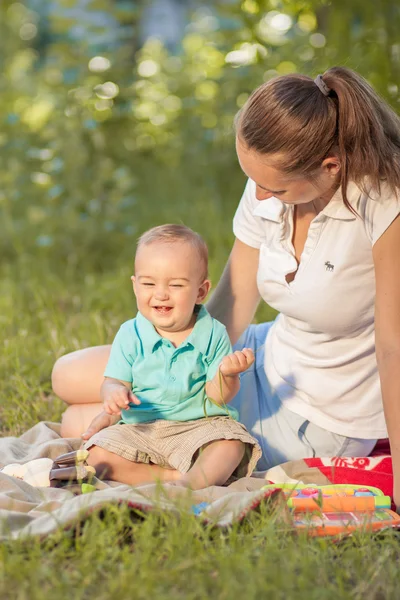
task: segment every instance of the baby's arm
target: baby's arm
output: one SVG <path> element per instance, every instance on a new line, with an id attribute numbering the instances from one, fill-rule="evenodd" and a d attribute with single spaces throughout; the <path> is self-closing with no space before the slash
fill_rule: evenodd
<path id="1" fill-rule="evenodd" d="M 131 382 L 124 381 L 109 377 L 105 377 L 100 390 L 100 393 L 104 408 L 104 410 L 107 414 L 112 415 L 120 414 L 121 409 L 128 409 L 130 402 L 139 405 L 141 401 L 131 392 Z"/>
<path id="2" fill-rule="evenodd" d="M 136 320 L 131 320 L 124 323 L 120 328 L 115 337 L 112 345 L 109 359 L 104 374 L 105 378 L 100 389 L 100 393 L 105 412 L 109 415 L 119 415 L 122 409 L 128 409 L 129 403 L 140 404 L 139 400 L 132 392 L 132 381 L 133 377 L 132 368 L 137 353 L 135 341 L 136 340 L 134 324 Z"/>
<path id="3" fill-rule="evenodd" d="M 206 395 L 219 404 L 226 404 L 230 402 L 238 392 L 240 388 L 240 381 L 239 374 L 247 370 L 255 360 L 254 353 L 250 348 L 245 348 L 241 351 L 237 351 L 228 355 L 223 358 L 217 371 L 213 379 L 206 383 Z"/>

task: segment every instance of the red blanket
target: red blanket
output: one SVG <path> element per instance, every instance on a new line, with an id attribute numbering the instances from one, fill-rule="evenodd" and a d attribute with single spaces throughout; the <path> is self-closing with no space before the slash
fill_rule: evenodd
<path id="1" fill-rule="evenodd" d="M 358 484 L 377 487 L 386 495 L 392 496 L 393 490 L 393 483 L 392 462 L 390 454 L 390 448 L 388 439 L 379 440 L 372 453 L 369 457 L 358 458 L 342 457 L 305 459 L 304 462 L 310 467 L 317 467 L 321 472 L 331 483 L 350 484 Z"/>

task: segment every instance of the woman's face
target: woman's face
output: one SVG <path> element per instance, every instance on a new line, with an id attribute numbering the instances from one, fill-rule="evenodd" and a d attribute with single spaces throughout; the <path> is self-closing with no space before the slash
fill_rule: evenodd
<path id="1" fill-rule="evenodd" d="M 293 205 L 306 204 L 317 201 L 326 205 L 338 187 L 338 175 L 340 168 L 340 161 L 335 157 L 325 159 L 311 181 L 311 179 L 289 176 L 271 165 L 277 162 L 272 155 L 264 155 L 248 148 L 244 142 L 237 136 L 236 143 L 236 149 L 239 162 L 244 173 L 256 183 L 256 196 L 258 200 L 265 200 L 272 197 L 276 197 L 284 203 Z"/>

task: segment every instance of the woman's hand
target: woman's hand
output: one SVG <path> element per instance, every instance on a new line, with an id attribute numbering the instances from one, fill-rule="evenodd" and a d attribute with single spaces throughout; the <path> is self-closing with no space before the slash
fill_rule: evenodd
<path id="1" fill-rule="evenodd" d="M 87 440 L 91 437 L 96 433 L 107 427 L 111 426 L 115 424 L 119 421 L 120 417 L 117 415 L 112 415 L 108 414 L 104 411 L 103 411 L 95 417 L 85 432 L 81 436 L 83 440 Z"/>

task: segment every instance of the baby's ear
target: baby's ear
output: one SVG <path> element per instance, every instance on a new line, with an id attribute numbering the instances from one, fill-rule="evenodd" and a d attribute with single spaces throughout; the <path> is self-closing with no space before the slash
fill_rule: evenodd
<path id="1" fill-rule="evenodd" d="M 201 285 L 199 289 L 197 300 L 196 302 L 199 303 L 205 300 L 210 290 L 211 286 L 211 281 L 207 279 Z"/>
<path id="2" fill-rule="evenodd" d="M 134 275 L 132 275 L 131 278 L 133 289 L 136 295 L 136 280 Z"/>

